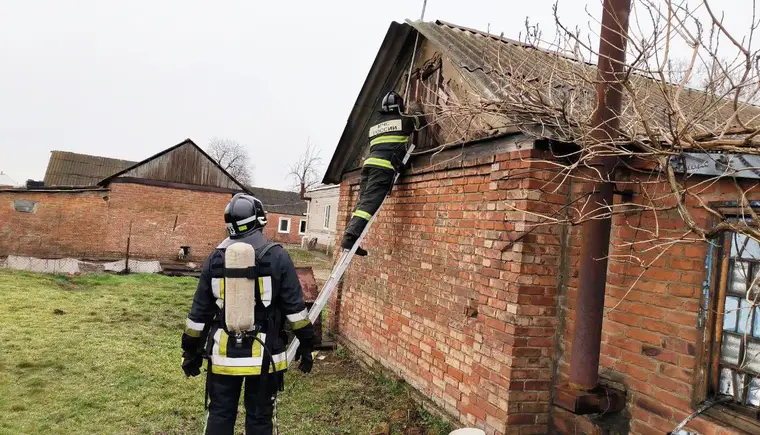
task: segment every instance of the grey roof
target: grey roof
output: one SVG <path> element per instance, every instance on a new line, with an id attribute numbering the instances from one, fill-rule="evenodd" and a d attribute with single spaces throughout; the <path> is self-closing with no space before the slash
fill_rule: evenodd
<path id="1" fill-rule="evenodd" d="M 95 186 L 102 179 L 126 168 L 136 163 L 131 161 L 60 151 L 52 151 L 44 179 L 44 186 L 70 186 L 74 187 L 87 186 Z"/>
<path id="2" fill-rule="evenodd" d="M 574 91 L 574 106 L 581 116 L 592 113 L 596 104 L 596 91 L 594 85 L 597 73 L 596 65 L 579 61 L 567 53 L 545 50 L 503 37 L 441 21 L 432 22 L 406 21 L 416 30 L 441 49 L 462 74 L 481 99 L 488 101 L 506 101 L 515 98 L 511 82 L 532 83 L 531 89 L 543 89 L 546 101 L 560 101 L 566 99 L 568 90 Z M 733 99 L 720 100 L 705 92 L 688 88 L 679 94 L 679 101 L 687 120 L 693 115 L 708 112 L 712 114 L 694 123 L 693 128 L 709 130 L 717 125 L 722 125 L 734 115 Z M 669 130 L 672 122 L 671 110 L 663 95 L 663 82 L 635 73 L 631 79 L 651 128 Z M 621 120 L 622 125 L 629 123 L 630 133 L 643 133 L 642 127 L 635 121 L 634 108 L 625 92 Z M 557 124 L 557 119 L 541 119 L 510 112 L 511 124 L 515 122 L 532 123 L 551 126 Z M 760 108 L 744 104 L 739 110 L 747 115 L 756 116 L 760 113 Z M 582 89 L 571 89 L 577 85 Z"/>
<path id="3" fill-rule="evenodd" d="M 339 183 L 344 171 L 351 170 L 351 164 L 356 161 L 366 145 L 365 134 L 379 100 L 406 72 L 417 32 L 436 47 L 438 51 L 456 67 L 462 80 L 471 86 L 473 97 L 486 103 L 508 102 L 516 97 L 508 92 L 522 87 L 510 86 L 510 82 L 528 83 L 541 93 L 543 102 L 555 99 L 566 100 L 568 92 L 572 92 L 575 108 L 582 117 L 593 112 L 595 105 L 595 91 L 593 85 L 596 75 L 596 66 L 571 58 L 564 53 L 548 51 L 495 35 L 441 21 L 430 22 L 408 21 L 404 24 L 392 22 L 356 101 L 324 177 L 323 183 Z M 493 115 L 485 129 L 470 131 L 465 135 L 452 134 L 463 143 L 519 131 L 518 126 L 534 125 L 548 128 L 556 132 L 567 127 L 561 124 L 566 117 L 559 113 L 549 117 L 526 110 L 522 112 L 509 111 L 508 115 Z M 712 116 L 700 117 L 692 127 L 697 131 L 710 131 L 711 127 L 723 124 L 733 116 L 733 105 L 731 101 L 717 100 L 704 92 L 687 89 L 679 97 L 685 116 L 709 112 Z M 639 100 L 643 102 L 641 110 L 647 113 L 650 124 L 668 131 L 670 127 L 670 111 L 662 93 L 661 82 L 642 76 L 633 76 Z M 621 117 L 623 126 L 632 119 L 633 107 L 624 100 L 624 111 Z M 739 110 L 753 117 L 760 117 L 760 108 L 746 105 Z M 641 126 L 636 123 L 629 123 L 630 130 L 640 130 Z M 586 84 L 579 77 L 589 77 Z M 579 89 L 572 88 L 583 82 Z"/>
<path id="4" fill-rule="evenodd" d="M 256 187 L 249 187 L 248 191 L 252 193 L 255 197 L 262 201 L 266 212 L 301 216 L 305 215 L 307 208 L 307 204 L 305 200 L 301 199 L 300 193 L 296 192 L 278 190 Z"/>

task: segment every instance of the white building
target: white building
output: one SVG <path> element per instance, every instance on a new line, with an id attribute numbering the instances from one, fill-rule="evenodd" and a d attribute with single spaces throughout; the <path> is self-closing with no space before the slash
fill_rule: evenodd
<path id="1" fill-rule="evenodd" d="M 324 250 L 330 253 L 336 242 L 336 233 L 338 206 L 340 189 L 340 185 L 327 185 L 311 189 L 306 192 L 306 196 L 308 205 L 307 210 L 307 227 L 306 234 L 303 240 L 304 246 L 315 245 L 317 249 Z"/>

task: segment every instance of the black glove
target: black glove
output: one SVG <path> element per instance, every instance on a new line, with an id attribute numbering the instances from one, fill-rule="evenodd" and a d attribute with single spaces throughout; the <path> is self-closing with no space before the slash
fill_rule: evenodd
<path id="1" fill-rule="evenodd" d="M 183 352 L 183 357 L 182 368 L 184 372 L 187 377 L 194 377 L 200 375 L 200 369 L 203 363 L 203 358 L 201 354 L 197 354 L 191 355 Z"/>
<path id="2" fill-rule="evenodd" d="M 296 353 L 295 360 L 298 361 L 300 360 L 299 366 L 299 370 L 304 373 L 310 373 L 312 369 L 313 365 L 313 358 L 312 354 L 313 346 L 311 343 L 301 343 L 298 348 Z"/>

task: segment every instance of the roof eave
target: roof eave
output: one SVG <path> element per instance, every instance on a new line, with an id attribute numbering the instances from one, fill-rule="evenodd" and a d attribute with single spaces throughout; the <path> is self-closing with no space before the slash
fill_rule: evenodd
<path id="1" fill-rule="evenodd" d="M 97 185 L 102 186 L 107 186 L 112 179 L 117 178 L 126 173 L 173 150 L 185 145 L 190 145 L 194 147 L 237 185 L 244 192 L 250 194 L 248 187 L 241 183 L 227 171 L 215 160 L 210 156 L 200 147 L 194 142 L 188 138 L 183 141 L 141 161 L 121 171 L 107 177 L 98 182 Z"/>
<path id="2" fill-rule="evenodd" d="M 357 151 L 352 147 L 358 140 L 358 135 L 364 130 L 357 125 L 368 120 L 375 110 L 384 89 L 393 85 L 388 83 L 392 71 L 409 44 L 413 44 L 413 28 L 407 24 L 398 23 L 394 21 L 390 24 L 389 28 L 350 113 L 340 139 L 322 181 L 325 184 L 335 184 L 340 183 L 345 166 L 351 161 Z"/>

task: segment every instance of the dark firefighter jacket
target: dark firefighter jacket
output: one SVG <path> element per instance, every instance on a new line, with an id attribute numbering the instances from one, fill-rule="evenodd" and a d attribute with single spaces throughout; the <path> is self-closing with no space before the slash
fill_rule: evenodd
<path id="1" fill-rule="evenodd" d="M 369 130 L 370 148 L 370 153 L 368 158 L 364 162 L 364 166 L 385 168 L 398 171 L 401 166 L 401 161 L 406 152 L 407 145 L 411 136 L 415 129 L 420 127 L 420 122 L 418 117 L 403 116 L 397 113 L 382 113 L 375 120 L 372 126 Z"/>
<path id="2" fill-rule="evenodd" d="M 227 335 L 223 327 L 224 287 L 224 258 L 225 248 L 235 242 L 249 243 L 255 248 L 257 257 L 256 263 L 259 278 L 255 281 L 256 291 L 259 295 L 255 308 L 255 322 L 262 328 L 258 336 L 270 350 L 269 372 L 287 369 L 286 346 L 283 317 L 289 321 L 296 336 L 303 343 L 311 343 L 314 337 L 314 329 L 309 319 L 301 288 L 295 268 L 287 252 L 278 245 L 271 247 L 260 260 L 258 255 L 267 242 L 260 230 L 244 238 L 234 240 L 226 239 L 205 260 L 191 310 L 187 318 L 182 341 L 183 350 L 191 354 L 206 351 L 210 360 L 212 373 L 228 375 L 261 375 L 265 351 L 257 340 L 246 340 L 240 345 Z M 268 309 L 258 300 L 270 302 Z"/>

